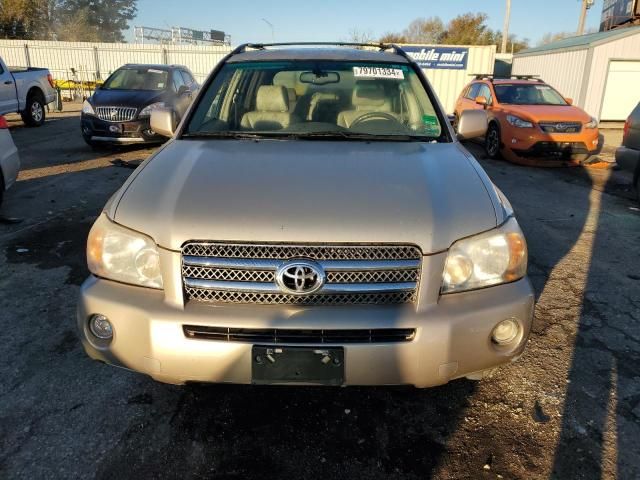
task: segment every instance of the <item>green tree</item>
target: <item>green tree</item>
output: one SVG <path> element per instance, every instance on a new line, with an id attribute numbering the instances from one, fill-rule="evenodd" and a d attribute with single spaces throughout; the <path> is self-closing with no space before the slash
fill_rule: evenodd
<path id="1" fill-rule="evenodd" d="M 52 21 L 51 14 L 55 7 L 56 0 L 0 0 L 0 37 L 24 39 L 48 39 L 52 31 Z"/>
<path id="2" fill-rule="evenodd" d="M 467 13 L 456 17 L 449 22 L 441 39 L 441 43 L 453 45 L 490 45 L 496 43 L 496 34 L 486 25 L 487 15 L 483 13 Z"/>
<path id="3" fill-rule="evenodd" d="M 111 42 L 120 42 L 124 40 L 123 32 L 128 28 L 129 21 L 136 17 L 137 11 L 137 0 L 64 0 L 58 10 L 59 33 L 61 37 L 72 35 L 80 40 Z M 68 31 L 79 26 L 83 28 L 77 32 Z"/>

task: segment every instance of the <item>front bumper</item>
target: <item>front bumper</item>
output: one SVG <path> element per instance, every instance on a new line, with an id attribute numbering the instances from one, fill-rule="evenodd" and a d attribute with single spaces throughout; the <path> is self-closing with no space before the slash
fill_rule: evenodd
<path id="1" fill-rule="evenodd" d="M 81 114 L 81 127 L 83 136 L 87 139 L 95 142 L 128 143 L 152 143 L 161 142 L 166 139 L 152 131 L 150 127 L 150 120 L 148 117 L 126 122 L 109 122 L 102 120 L 95 116 L 91 115 Z"/>
<path id="2" fill-rule="evenodd" d="M 577 134 L 555 133 L 543 134 L 539 133 L 527 135 L 519 132 L 514 133 L 512 128 L 502 137 L 503 147 L 503 154 L 507 159 L 517 163 L 532 165 L 563 166 L 568 165 L 579 165 L 590 157 L 599 153 L 602 147 L 602 143 L 598 129 L 585 130 Z"/>
<path id="3" fill-rule="evenodd" d="M 531 327 L 534 299 L 532 288 L 528 279 L 482 290 L 443 296 L 420 309 L 413 305 L 387 306 L 310 307 L 241 305 L 209 305 L 193 302 L 183 305 L 173 301 L 161 291 L 124 285 L 91 277 L 82 285 L 77 318 L 78 326 L 86 353 L 94 359 L 147 374 L 159 381 L 177 384 L 188 382 L 222 382 L 248 384 L 252 382 L 252 343 L 187 338 L 183 330 L 184 324 L 217 327 L 295 329 L 343 329 L 416 328 L 416 335 L 411 341 L 399 343 L 340 344 L 344 349 L 345 385 L 394 385 L 401 384 L 425 387 L 443 384 L 450 380 L 512 361 L 522 353 Z M 508 318 L 515 318 L 521 325 L 519 339 L 507 348 L 495 346 L 489 338 L 496 323 Z M 93 314 L 106 315 L 113 325 L 114 335 L 111 343 L 102 346 L 88 331 L 87 320 Z"/>

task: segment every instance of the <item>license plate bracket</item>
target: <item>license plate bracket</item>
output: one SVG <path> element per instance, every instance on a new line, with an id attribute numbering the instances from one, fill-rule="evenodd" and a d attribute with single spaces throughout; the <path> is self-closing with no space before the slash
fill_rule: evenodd
<path id="1" fill-rule="evenodd" d="M 340 347 L 335 348 L 319 347 L 262 346 L 258 345 L 252 347 L 252 384 L 313 384 L 338 386 L 344 384 L 344 349 Z"/>

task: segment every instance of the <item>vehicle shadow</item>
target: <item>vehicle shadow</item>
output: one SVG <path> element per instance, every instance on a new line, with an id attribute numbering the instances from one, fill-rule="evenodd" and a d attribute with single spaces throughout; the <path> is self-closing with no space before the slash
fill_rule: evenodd
<path id="1" fill-rule="evenodd" d="M 447 438 L 455 428 L 475 387 L 471 381 L 457 381 L 446 386 L 425 390 L 402 387 L 369 388 L 281 387 L 215 385 L 210 386 L 192 385 L 184 387 L 169 421 L 149 422 L 131 429 L 98 467 L 96 478 L 150 477 L 197 478 L 214 476 L 218 478 L 312 478 L 430 478 L 447 451 Z M 162 397 L 165 386 L 158 385 L 152 388 Z"/>
<path id="2" fill-rule="evenodd" d="M 551 478 L 557 479 L 578 478 L 591 479 L 610 478 L 631 479 L 640 478 L 640 423 L 640 386 L 638 375 L 640 364 L 640 276 L 638 272 L 638 233 L 640 229 L 640 214 L 633 203 L 604 193 L 619 188 L 611 174 L 608 181 L 591 190 L 589 200 L 584 204 L 588 211 L 583 231 L 576 246 L 584 252 L 575 258 L 581 263 L 574 266 L 573 283 L 582 284 L 582 289 L 575 292 L 580 302 L 570 365 L 567 374 L 567 384 L 561 427 Z M 590 176 L 586 170 L 579 175 Z"/>

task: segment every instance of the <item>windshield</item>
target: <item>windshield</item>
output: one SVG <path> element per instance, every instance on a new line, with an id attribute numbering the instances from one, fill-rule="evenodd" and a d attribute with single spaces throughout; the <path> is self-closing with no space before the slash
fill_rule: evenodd
<path id="1" fill-rule="evenodd" d="M 197 106 L 185 131 L 184 136 L 287 136 L 306 137 L 377 138 L 389 140 L 440 140 L 445 138 L 436 110 L 415 71 L 407 64 L 376 64 L 356 62 L 309 61 L 271 62 L 227 63 L 216 76 Z"/>
<path id="2" fill-rule="evenodd" d="M 494 88 L 496 96 L 499 102 L 504 104 L 525 105 L 568 105 L 565 99 L 558 92 L 548 85 L 542 84 L 494 84 Z"/>
<path id="3" fill-rule="evenodd" d="M 164 90 L 167 86 L 168 71 L 151 68 L 124 68 L 116 71 L 106 80 L 102 88 L 107 89 L 138 90 L 148 90 L 157 91 Z"/>

